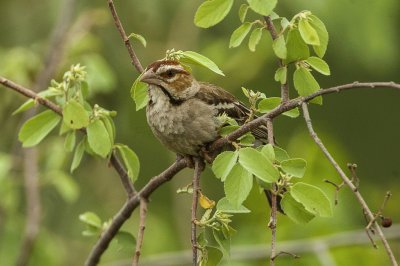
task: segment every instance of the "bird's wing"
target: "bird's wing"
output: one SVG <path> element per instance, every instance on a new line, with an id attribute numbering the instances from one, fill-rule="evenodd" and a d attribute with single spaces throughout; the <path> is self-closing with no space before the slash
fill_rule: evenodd
<path id="1" fill-rule="evenodd" d="M 230 117 L 236 120 L 239 124 L 243 124 L 249 116 L 251 112 L 249 108 L 247 107 L 235 97 L 231 94 L 225 90 L 215 85 L 208 83 L 200 82 L 200 89 L 196 96 L 203 101 L 209 104 L 213 104 L 218 110 L 218 114 L 226 113 Z M 263 124 L 261 126 L 251 131 L 254 136 L 259 140 L 266 144 L 267 140 L 267 129 Z"/>

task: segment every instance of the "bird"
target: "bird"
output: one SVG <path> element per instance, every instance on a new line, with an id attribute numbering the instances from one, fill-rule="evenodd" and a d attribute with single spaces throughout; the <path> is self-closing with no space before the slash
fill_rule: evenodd
<path id="1" fill-rule="evenodd" d="M 234 119 L 241 125 L 250 117 L 251 110 L 230 93 L 222 88 L 210 83 L 197 81 L 195 77 L 176 60 L 158 60 L 147 67 L 141 77 L 141 81 L 148 84 L 148 91 L 149 99 L 146 110 L 146 115 L 148 123 L 152 131 L 162 144 L 175 153 L 185 156 L 198 156 L 203 147 L 219 138 L 219 130 L 224 124 L 218 116 L 225 114 Z M 251 131 L 258 142 L 267 143 L 267 130 L 266 126 L 263 125 Z"/>
<path id="2" fill-rule="evenodd" d="M 148 94 L 149 98 L 146 110 L 147 121 L 153 133 L 160 142 L 170 150 L 184 157 L 193 156 L 202 157 L 201 152 L 206 146 L 219 138 L 219 129 L 224 126 L 218 116 L 225 114 L 231 118 L 236 120 L 239 125 L 244 124 L 248 119 L 252 111 L 234 96 L 223 88 L 210 83 L 199 81 L 177 60 L 169 60 L 163 59 L 151 63 L 144 71 L 141 76 L 140 81 L 148 84 Z M 251 131 L 259 145 L 268 143 L 268 138 L 267 129 L 265 125 L 261 125 Z M 265 190 L 266 195 L 269 203 L 271 206 L 271 191 Z M 283 213 L 280 204 L 281 197 L 278 195 L 278 200 L 277 209 Z"/>

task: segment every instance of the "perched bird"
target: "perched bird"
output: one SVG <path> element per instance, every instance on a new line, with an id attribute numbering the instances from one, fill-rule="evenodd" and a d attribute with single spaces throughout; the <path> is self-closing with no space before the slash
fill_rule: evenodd
<path id="1" fill-rule="evenodd" d="M 148 65 L 140 80 L 148 84 L 149 101 L 147 106 L 146 113 L 148 123 L 152 131 L 162 144 L 175 153 L 185 156 L 199 156 L 199 153 L 203 147 L 219 138 L 218 131 L 223 125 L 218 116 L 225 113 L 230 117 L 236 120 L 239 124 L 243 124 L 248 118 L 250 114 L 250 110 L 242 103 L 231 94 L 225 90 L 213 84 L 197 81 L 192 74 L 185 69 L 178 61 L 172 60 L 160 60 Z M 267 129 L 263 124 L 261 126 L 251 131 L 258 143 L 267 143 Z M 270 206 L 271 204 L 271 191 L 265 190 Z M 278 195 L 278 210 L 283 213 L 280 204 L 280 198 Z"/>
<path id="2" fill-rule="evenodd" d="M 249 116 L 250 110 L 242 103 L 231 94 L 225 90 L 213 84 L 197 81 L 191 73 L 186 70 L 178 61 L 170 60 L 160 60 L 149 65 L 142 76 L 141 81 L 148 84 L 149 101 L 146 110 L 147 120 L 154 134 L 167 148 L 176 153 L 183 155 L 187 155 L 198 156 L 201 148 L 219 138 L 218 130 L 223 126 L 218 116 L 225 113 L 230 117 L 236 120 L 239 124 L 243 124 Z M 251 131 L 257 140 L 266 143 L 267 139 L 267 131 L 265 126 L 261 126 Z"/>

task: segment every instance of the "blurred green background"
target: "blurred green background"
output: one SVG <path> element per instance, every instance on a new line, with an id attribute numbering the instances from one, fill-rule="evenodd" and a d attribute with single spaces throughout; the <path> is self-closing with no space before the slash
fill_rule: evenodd
<path id="1" fill-rule="evenodd" d="M 194 68 L 197 79 L 216 83 L 241 98 L 241 86 L 264 92 L 269 96 L 279 96 L 279 84 L 273 80 L 276 63 L 269 36 L 265 33 L 255 53 L 250 52 L 245 45 L 235 49 L 228 49 L 230 33 L 240 24 L 237 11 L 242 1 L 236 1 L 229 15 L 223 22 L 208 30 L 200 29 L 193 24 L 194 13 L 202 1 L 172 0 L 116 1 L 116 6 L 126 31 L 144 35 L 148 42 L 147 49 L 134 41 L 134 47 L 144 66 L 163 57 L 166 50 L 171 48 L 197 51 L 214 60 L 227 75 L 223 78 L 203 69 Z M 324 97 L 324 106 L 310 106 L 315 129 L 343 168 L 349 162 L 357 163 L 361 191 L 373 211 L 378 209 L 388 189 L 394 193 L 384 213 L 398 223 L 400 218 L 398 203 L 400 199 L 400 93 L 390 89 L 354 90 Z M 59 80 L 71 64 L 80 63 L 87 66 L 92 97 L 90 101 L 116 112 L 117 142 L 125 143 L 135 150 L 141 160 L 141 173 L 136 185 L 139 189 L 153 176 L 159 173 L 174 161 L 175 157 L 155 139 L 146 123 L 144 110 L 137 112 L 129 94 L 130 86 L 138 75 L 132 67 L 126 50 L 114 25 L 105 1 L 77 1 L 62 61 L 54 78 Z M 106 221 L 118 211 L 125 199 L 125 193 L 116 174 L 103 160 L 86 157 L 80 167 L 70 176 L 69 171 L 72 155 L 63 151 L 63 140 L 55 133 L 39 145 L 40 191 L 42 214 L 39 234 L 30 265 L 82 265 L 96 239 L 83 237 L 84 226 L 78 219 L 79 214 L 92 210 Z M 276 12 L 289 18 L 305 9 L 312 11 L 326 24 L 330 37 L 326 60 L 330 64 L 332 76 L 316 75 L 323 88 L 356 81 L 399 81 L 400 67 L 400 2 L 396 0 L 375 1 L 351 0 L 300 0 L 294 1 L 280 0 Z M 0 0 L 0 75 L 30 87 L 36 74 L 42 67 L 52 30 L 60 15 L 62 1 L 46 0 L 41 1 L 23 0 L 8 1 Z M 23 175 L 22 150 L 17 138 L 18 131 L 24 120 L 24 114 L 10 115 L 26 99 L 2 86 L 0 91 L 0 120 L 2 125 L 0 143 L 0 265 L 13 265 L 18 254 L 23 233 L 26 210 Z M 149 206 L 142 259 L 168 252 L 175 252 L 190 249 L 190 196 L 175 194 L 177 189 L 191 182 L 192 170 L 186 170 L 153 194 Z M 321 181 L 327 179 L 339 183 L 339 177 L 311 139 L 301 118 L 293 119 L 282 117 L 275 120 L 275 133 L 280 145 L 293 156 L 305 158 L 309 163 L 304 181 L 317 185 L 333 198 L 334 187 Z M 287 240 L 309 239 L 364 228 L 365 221 L 360 207 L 349 190 L 345 187 L 341 192 L 332 218 L 318 218 L 305 225 L 295 225 L 285 216 L 278 216 L 278 245 Z M 376 251 L 369 245 L 354 245 L 331 248 L 321 259 L 313 252 L 300 254 L 302 258 L 297 260 L 284 256 L 277 259 L 277 265 L 388 265 L 389 261 L 382 246 Z M 255 190 L 244 204 L 253 212 L 234 216 L 233 227 L 239 231 L 232 239 L 232 246 L 269 244 L 270 232 L 267 227 L 269 211 L 265 198 Z M 102 265 L 128 265 L 133 251 L 113 245 L 102 258 Z M 216 200 L 222 197 L 223 187 L 208 169 L 201 179 L 203 193 Z M 139 214 L 135 213 L 122 229 L 136 234 Z M 265 265 L 265 260 L 230 261 L 225 265 Z M 389 240 L 396 255 L 400 259 L 400 239 Z"/>

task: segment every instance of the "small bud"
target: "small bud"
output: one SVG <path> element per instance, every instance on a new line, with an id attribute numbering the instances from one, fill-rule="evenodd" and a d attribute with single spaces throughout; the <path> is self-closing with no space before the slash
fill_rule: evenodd
<path id="1" fill-rule="evenodd" d="M 392 224 L 392 219 L 389 217 L 382 217 L 381 225 L 386 228 L 390 227 Z"/>

